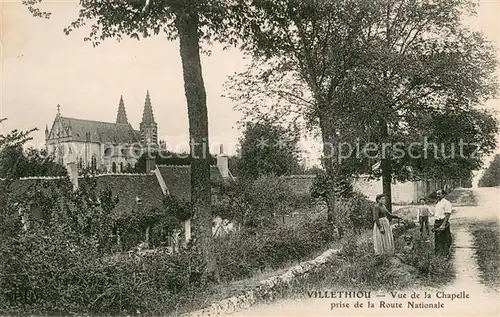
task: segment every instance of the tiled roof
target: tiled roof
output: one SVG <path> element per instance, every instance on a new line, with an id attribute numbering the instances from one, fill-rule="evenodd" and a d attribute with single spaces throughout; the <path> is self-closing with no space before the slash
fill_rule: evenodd
<path id="1" fill-rule="evenodd" d="M 140 174 L 105 174 L 96 176 L 97 194 L 108 188 L 111 190 L 113 197 L 118 197 L 119 200 L 112 213 L 112 217 L 116 218 L 132 214 L 139 208 L 144 208 L 148 210 L 154 207 L 159 209 L 163 209 L 163 194 L 159 183 L 154 175 Z M 58 181 L 58 178 L 26 178 L 13 181 L 10 187 L 10 191 L 17 195 L 22 195 L 36 184 L 52 184 Z M 79 185 L 83 185 L 86 181 L 83 177 L 79 177 Z M 143 202 L 139 207 L 136 198 L 138 198 Z"/>
<path id="2" fill-rule="evenodd" d="M 178 198 L 189 200 L 191 199 L 191 179 L 190 177 L 191 167 L 189 166 L 158 165 L 158 168 L 164 180 L 170 194 Z M 211 180 L 216 181 L 222 181 L 223 179 L 221 174 L 217 166 L 211 166 L 210 168 Z"/>
<path id="3" fill-rule="evenodd" d="M 85 142 L 86 140 L 86 133 L 90 133 L 90 142 L 107 143 L 119 144 L 140 142 L 140 137 L 130 124 L 123 124 L 85 120 L 73 118 L 59 117 L 65 129 L 70 128 L 71 140 Z"/>
<path id="4" fill-rule="evenodd" d="M 113 217 L 119 217 L 132 214 L 139 208 L 143 208 L 146 210 L 153 208 L 163 209 L 163 199 L 164 197 L 160 186 L 155 176 L 154 175 L 138 174 L 120 174 L 108 175 L 104 174 L 96 177 L 97 183 L 97 190 L 101 191 L 107 188 L 111 190 L 113 197 L 118 197 L 119 201 L 113 212 Z M 142 204 L 140 206 L 137 204 L 136 197 L 142 200 Z"/>

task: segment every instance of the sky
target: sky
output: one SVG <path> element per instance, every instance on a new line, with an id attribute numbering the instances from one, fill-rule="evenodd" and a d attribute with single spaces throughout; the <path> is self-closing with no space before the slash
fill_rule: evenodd
<path id="1" fill-rule="evenodd" d="M 119 42 L 111 38 L 96 48 L 82 38 L 89 33 L 87 29 L 79 30 L 67 36 L 61 30 L 77 18 L 79 6 L 77 0 L 46 0 L 43 8 L 53 13 L 49 20 L 33 18 L 19 0 L 1 0 L 1 90 L 0 117 L 9 119 L 0 126 L 2 134 L 14 129 L 24 130 L 36 127 L 41 130 L 34 134 L 33 145 L 38 146 L 43 145 L 45 125 L 52 125 L 59 103 L 62 116 L 93 120 L 115 122 L 120 95 L 123 95 L 128 118 L 133 127 L 137 130 L 141 121 L 146 91 L 150 92 L 154 115 L 158 124 L 159 134 L 173 149 L 188 149 L 188 119 L 178 42 L 169 42 L 166 38 L 159 36 L 141 40 L 125 39 Z M 229 75 L 244 70 L 247 62 L 238 50 L 223 51 L 221 47 L 213 46 L 211 56 L 202 56 L 203 74 L 207 92 L 207 102 L 209 114 L 209 134 L 212 152 L 216 152 L 221 142 L 226 150 L 231 155 L 240 136 L 236 123 L 242 116 L 234 111 L 230 100 L 223 97 L 223 85 Z M 483 31 L 487 38 L 499 48 L 500 38 L 500 0 L 491 1 L 481 0 L 477 17 L 466 21 L 473 28 Z M 486 106 L 500 110 L 500 100 L 491 100 Z M 315 145 L 310 154 L 312 163 L 317 157 L 319 146 Z"/>

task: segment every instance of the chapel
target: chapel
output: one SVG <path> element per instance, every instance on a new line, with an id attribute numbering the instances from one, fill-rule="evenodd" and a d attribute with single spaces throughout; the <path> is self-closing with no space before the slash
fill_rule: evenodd
<path id="1" fill-rule="evenodd" d="M 57 162 L 65 166 L 71 162 L 76 162 L 79 170 L 90 167 L 93 171 L 112 173 L 120 173 L 133 166 L 144 152 L 158 149 L 158 128 L 154 118 L 150 95 L 147 90 L 142 118 L 138 130 L 134 129 L 128 121 L 123 96 L 120 97 L 117 114 L 116 122 L 105 122 L 66 117 L 62 115 L 58 104 L 57 114 L 51 127 L 46 126 L 45 133 L 45 142 L 48 153 L 53 154 Z"/>

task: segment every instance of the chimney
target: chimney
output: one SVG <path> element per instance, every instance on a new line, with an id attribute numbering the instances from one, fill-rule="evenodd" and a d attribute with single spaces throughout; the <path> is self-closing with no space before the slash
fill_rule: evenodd
<path id="1" fill-rule="evenodd" d="M 218 156 L 217 157 L 217 166 L 223 178 L 227 178 L 229 177 L 228 158 L 228 157 L 225 153 L 224 155 L 223 146 L 221 143 L 220 148 L 220 152 Z"/>
<path id="2" fill-rule="evenodd" d="M 148 153 L 148 155 L 146 159 L 146 174 L 150 174 L 155 168 L 156 164 L 155 157 L 152 153 Z"/>
<path id="3" fill-rule="evenodd" d="M 66 164 L 67 172 L 68 170 L 68 175 L 73 185 L 73 189 L 76 190 L 78 187 L 78 172 L 76 162 L 71 162 Z"/>

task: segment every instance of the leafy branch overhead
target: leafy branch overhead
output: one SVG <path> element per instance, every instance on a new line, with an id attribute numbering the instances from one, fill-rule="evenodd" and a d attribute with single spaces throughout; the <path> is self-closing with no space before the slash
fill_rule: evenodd
<path id="1" fill-rule="evenodd" d="M 461 134 L 465 139 L 478 142 L 480 158 L 494 148 L 492 136 L 496 129 L 494 115 L 480 109 L 485 101 L 497 96 L 498 86 L 495 73 L 497 65 L 495 47 L 479 32 L 472 31 L 462 24 L 463 15 L 474 14 L 475 3 L 466 0 L 438 1 L 419 0 L 415 1 L 301 1 L 297 0 L 265 1 L 254 1 L 255 14 L 245 29 L 249 39 L 243 47 L 254 55 L 254 61 L 246 71 L 234 75 L 226 85 L 227 94 L 247 119 L 266 117 L 297 122 L 314 131 L 319 131 L 324 143 L 346 142 L 350 143 L 389 142 L 403 141 L 407 144 L 418 139 L 412 138 L 415 130 L 430 136 L 429 126 L 446 124 L 447 130 L 462 133 L 462 123 L 452 118 L 444 123 L 440 114 L 470 118 L 476 127 L 485 126 L 484 130 L 475 128 L 474 136 Z M 408 161 L 397 161 L 394 173 L 404 173 Z M 380 122 L 386 124 L 389 135 L 381 139 Z M 422 118 L 428 118 L 424 129 L 420 124 Z"/>
<path id="2" fill-rule="evenodd" d="M 83 39 L 90 42 L 95 46 L 107 39 L 115 39 L 120 40 L 126 37 L 137 39 L 163 34 L 169 40 L 178 39 L 177 24 L 184 13 L 196 14 L 199 16 L 199 39 L 208 45 L 217 42 L 232 45 L 237 44 L 238 32 L 235 24 L 237 15 L 243 13 L 244 1 L 228 0 L 181 1 L 177 0 L 111 0 L 107 1 L 93 0 L 80 1 L 79 16 L 64 29 L 65 34 L 69 34 L 75 30 L 90 25 L 90 33 Z M 45 0 L 24 0 L 23 2 L 35 17 L 49 18 L 51 13 L 45 12 L 40 8 Z"/>

